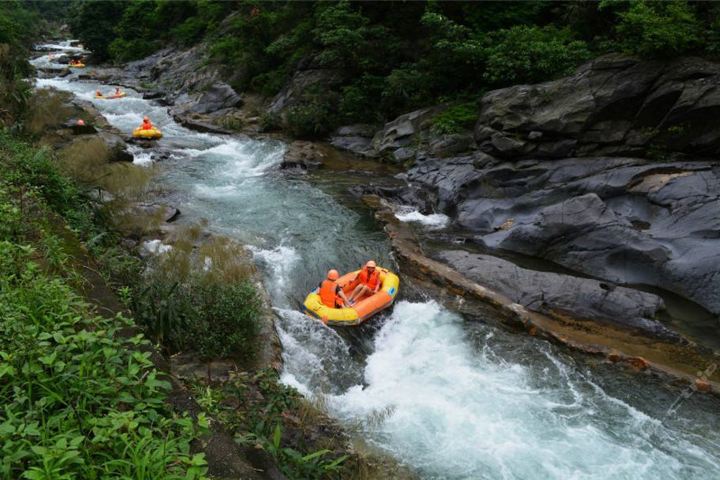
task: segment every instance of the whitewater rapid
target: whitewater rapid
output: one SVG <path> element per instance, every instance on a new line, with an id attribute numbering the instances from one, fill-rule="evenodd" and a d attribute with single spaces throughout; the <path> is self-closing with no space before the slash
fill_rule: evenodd
<path id="1" fill-rule="evenodd" d="M 167 192 L 165 200 L 180 203 L 182 223 L 208 219 L 210 228 L 246 243 L 263 271 L 278 317 L 277 329 L 283 345 L 283 380 L 309 398 L 323 403 L 331 414 L 379 448 L 395 456 L 425 479 L 662 479 L 720 478 L 720 426 L 717 400 L 704 396 L 690 396 L 673 416 L 666 416 L 668 406 L 683 393 L 682 387 L 672 388 L 652 376 L 630 375 L 583 356 L 569 356 L 542 340 L 511 334 L 456 315 L 432 300 L 416 296 L 398 301 L 393 310 L 358 329 L 344 331 L 331 329 L 297 312 L 305 293 L 314 287 L 329 267 L 351 270 L 370 257 L 395 268 L 386 238 L 369 214 L 347 208 L 311 177 L 290 177 L 276 171 L 286 147 L 282 142 L 255 140 L 193 132 L 175 123 L 165 108 L 145 100 L 133 90 L 123 100 L 95 100 L 94 91 L 111 87 L 62 79 L 38 80 L 38 85 L 67 90 L 95 104 L 111 124 L 127 134 L 147 115 L 166 133 L 156 148 L 169 154 L 156 181 Z M 448 219 L 408 210 L 396 212 L 400 220 L 415 222 L 422 228 L 443 229 Z M 135 162 L 142 165 L 153 164 L 153 152 L 134 147 Z"/>

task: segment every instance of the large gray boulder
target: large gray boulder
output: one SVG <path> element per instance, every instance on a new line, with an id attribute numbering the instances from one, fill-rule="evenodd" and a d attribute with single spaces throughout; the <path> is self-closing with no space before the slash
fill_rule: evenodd
<path id="1" fill-rule="evenodd" d="M 572 76 L 535 85 L 520 85 L 490 92 L 483 97 L 475 132 L 475 139 L 482 150 L 494 156 L 505 158 L 564 158 L 572 156 L 595 156 L 602 155 L 625 156 L 666 155 L 673 152 L 710 156 L 720 153 L 720 131 L 714 121 L 720 114 L 720 65 L 697 58 L 684 58 L 668 63 L 643 61 L 620 55 L 608 55 L 585 64 Z"/>
<path id="2" fill-rule="evenodd" d="M 664 307 L 662 299 L 656 295 L 628 288 L 619 287 L 600 281 L 557 273 L 525 269 L 501 258 L 458 250 L 452 250 L 439 253 L 440 259 L 479 284 L 503 294 L 513 301 L 522 305 L 531 310 L 551 315 L 570 316 L 577 318 L 598 321 L 636 330 L 661 338 L 679 338 L 654 318 Z"/>
<path id="3" fill-rule="evenodd" d="M 418 133 L 429 128 L 431 120 L 439 113 L 447 107 L 440 105 L 414 111 L 403 115 L 388 123 L 381 130 L 376 133 L 372 141 L 372 146 L 375 152 L 382 154 L 389 154 L 400 149 L 407 149 L 412 146 Z"/>
<path id="4" fill-rule="evenodd" d="M 506 250 L 543 258 L 579 272 L 620 283 L 653 285 L 671 291 L 694 301 L 716 314 L 720 313 L 720 165 L 708 161 L 659 163 L 641 159 L 600 157 L 537 161 L 503 162 L 481 153 L 450 159 L 430 158 L 416 164 L 405 176 L 411 183 L 429 188 L 437 194 L 437 208 L 453 216 L 456 224 L 474 233 L 475 241 L 490 249 Z"/>
<path id="5" fill-rule="evenodd" d="M 341 150 L 348 151 L 357 155 L 368 157 L 373 157 L 378 154 L 372 147 L 372 139 L 375 134 L 376 130 L 373 126 L 364 124 L 358 124 L 340 127 L 332 134 L 329 140 L 331 145 Z"/>

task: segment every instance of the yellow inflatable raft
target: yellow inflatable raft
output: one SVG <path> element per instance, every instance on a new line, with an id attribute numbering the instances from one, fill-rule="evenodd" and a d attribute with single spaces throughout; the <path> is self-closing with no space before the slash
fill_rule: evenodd
<path id="1" fill-rule="evenodd" d="M 397 295 L 399 287 L 399 277 L 386 269 L 380 268 L 381 276 L 381 288 L 373 295 L 360 299 L 352 307 L 338 308 L 331 308 L 322 303 L 317 289 L 308 294 L 303 305 L 303 312 L 319 319 L 329 325 L 339 325 L 348 326 L 359 325 L 372 316 L 391 305 Z M 359 272 L 359 270 L 342 275 L 337 282 L 348 296 L 355 286 L 354 282 Z"/>
<path id="2" fill-rule="evenodd" d="M 84 68 L 87 66 L 83 63 L 77 63 L 75 64 L 69 64 L 67 65 L 71 68 Z"/>
<path id="3" fill-rule="evenodd" d="M 126 96 L 126 92 L 121 92 L 120 94 L 104 95 L 95 95 L 95 98 L 100 99 L 117 99 L 122 98 Z"/>
<path id="4" fill-rule="evenodd" d="M 154 127 L 151 129 L 143 129 L 139 127 L 134 130 L 132 134 L 133 138 L 154 140 L 162 138 L 162 132 L 158 129 Z"/>

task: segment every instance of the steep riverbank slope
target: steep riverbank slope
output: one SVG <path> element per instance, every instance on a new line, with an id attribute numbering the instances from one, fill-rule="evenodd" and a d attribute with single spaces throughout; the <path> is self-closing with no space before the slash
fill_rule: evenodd
<path id="1" fill-rule="evenodd" d="M 717 155 L 720 135 L 709 120 L 720 107 L 715 81 L 720 75 L 720 66 L 705 60 L 692 58 L 670 62 L 644 61 L 620 55 L 609 55 L 587 63 L 571 76 L 537 85 L 523 85 L 489 92 L 482 99 L 473 131 L 442 135 L 432 125 L 446 107 L 442 105 L 406 114 L 378 129 L 368 125 L 351 125 L 339 128 L 327 139 L 336 147 L 362 158 L 375 158 L 409 168 L 399 178 L 407 183 L 403 188 L 355 187 L 357 193 L 375 193 L 388 200 L 390 210 L 417 209 L 421 215 L 444 213 L 451 221 L 431 234 L 434 239 L 454 239 L 455 244 L 437 248 L 429 255 L 475 282 L 512 299 L 529 310 L 554 317 L 587 320 L 648 338 L 679 344 L 701 340 L 697 333 L 709 330 L 720 312 L 718 234 L 718 171 L 712 156 Z M 203 130 L 225 132 L 229 127 L 257 134 L 263 116 L 303 89 L 291 83 L 273 99 L 250 98 L 248 103 L 224 81 L 220 67 L 205 61 L 202 44 L 189 50 L 164 50 L 120 69 L 96 69 L 90 78 L 132 86 L 171 105 L 171 112 L 182 124 Z M 667 321 L 667 291 L 702 306 L 702 325 L 684 325 L 684 306 L 674 308 L 672 321 Z M 322 164 L 318 149 L 308 148 L 300 162 L 305 167 Z M 298 151 L 292 147 L 286 155 L 292 156 Z M 465 244 L 458 252 L 457 238 Z"/>
<path id="2" fill-rule="evenodd" d="M 609 283 L 596 283 L 592 290 L 602 294 L 598 299 L 585 293 L 586 280 L 580 279 L 558 287 L 578 291 L 575 300 L 586 303 L 569 311 L 662 335 L 663 329 L 650 322 L 663 305 L 650 294 L 636 292 L 630 302 L 643 311 L 636 315 L 628 305 L 607 316 L 586 311 L 593 306 L 612 309 L 618 295 L 637 285 L 660 287 L 700 304 L 716 317 L 720 312 L 720 254 L 718 249 L 720 172 L 716 159 L 720 148 L 720 134 L 712 120 L 720 108 L 720 65 L 698 59 L 669 62 L 644 62 L 624 56 L 608 56 L 586 64 L 572 76 L 543 84 L 518 86 L 490 92 L 483 97 L 473 136 L 451 154 L 437 145 L 458 145 L 458 138 L 433 136 L 420 121 L 422 111 L 395 120 L 373 136 L 370 154 L 407 157 L 406 187 L 395 191 L 369 189 L 399 204 L 412 204 L 423 213 L 440 212 L 450 216 L 454 230 L 487 252 L 510 252 L 538 258 Z M 474 254 L 457 255 L 449 252 L 440 256 L 460 271 L 482 280 L 485 274 L 497 278 L 497 268 L 476 267 L 486 260 Z M 539 282 L 551 289 L 563 279 L 543 275 L 543 281 L 531 280 L 528 290 L 521 280 L 512 285 L 527 293 L 539 289 Z M 526 302 L 530 309 L 554 308 L 552 300 L 542 305 L 534 299 Z M 537 275 L 513 271 L 513 275 L 538 279 Z"/>

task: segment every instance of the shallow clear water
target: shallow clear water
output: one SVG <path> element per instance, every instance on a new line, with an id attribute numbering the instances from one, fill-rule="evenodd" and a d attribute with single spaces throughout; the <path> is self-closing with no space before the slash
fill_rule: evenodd
<path id="1" fill-rule="evenodd" d="M 306 292 L 315 286 L 330 266 L 346 271 L 371 257 L 393 268 L 386 239 L 367 213 L 350 209 L 321 181 L 283 174 L 276 169 L 285 148 L 281 142 L 244 140 L 190 131 L 176 124 L 163 108 L 147 102 L 132 92 L 127 99 L 94 101 L 95 84 L 46 79 L 37 83 L 67 90 L 95 103 L 114 126 L 129 134 L 146 113 L 166 134 L 156 147 L 171 153 L 157 181 L 171 192 L 166 197 L 182 210 L 182 223 L 206 218 L 213 229 L 248 243 L 263 271 L 279 317 L 278 328 L 284 351 L 284 380 L 311 398 L 322 398 L 330 413 L 428 479 L 533 478 L 591 479 L 720 478 L 720 403 L 712 397 L 695 395 L 685 400 L 674 415 L 665 413 L 682 392 L 649 375 L 632 375 L 584 356 L 570 356 L 538 339 L 515 335 L 460 317 L 418 294 L 408 295 L 409 285 L 403 285 L 401 298 L 392 311 L 357 329 L 332 330 L 296 311 Z M 135 149 L 136 161 L 148 163 L 152 152 Z"/>

